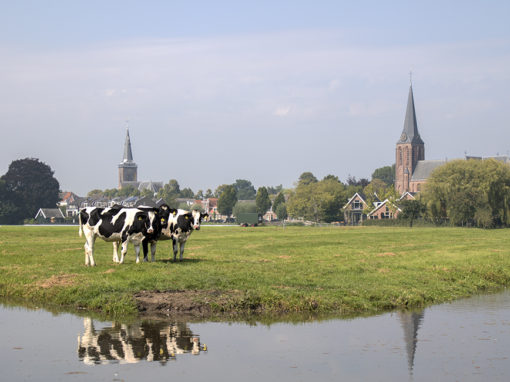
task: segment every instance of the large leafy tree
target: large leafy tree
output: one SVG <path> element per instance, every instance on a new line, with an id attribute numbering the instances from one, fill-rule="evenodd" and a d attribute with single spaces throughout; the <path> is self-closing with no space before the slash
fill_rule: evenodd
<path id="1" fill-rule="evenodd" d="M 477 225 L 483 227 L 490 227 L 510 224 L 510 166 L 493 159 L 486 160 L 458 160 L 449 162 L 433 171 L 426 184 L 423 198 L 433 219 L 437 221 L 449 220 L 452 225 Z"/>
<path id="2" fill-rule="evenodd" d="M 390 186 L 394 185 L 395 171 L 395 164 L 391 165 L 393 166 L 386 166 L 376 169 L 372 174 L 372 181 L 376 179 L 380 179 L 381 180 L 389 186 Z"/>
<path id="3" fill-rule="evenodd" d="M 313 178 L 307 175 L 306 177 L 301 177 L 296 188 L 289 198 L 286 207 L 289 215 L 293 217 L 300 217 L 317 222 L 321 221 L 330 222 L 342 219 L 342 207 L 346 200 L 345 187 L 341 182 L 334 178 L 328 177 L 319 182 L 313 180 Z"/>
<path id="4" fill-rule="evenodd" d="M 251 200 L 255 199 L 256 193 L 256 191 L 254 187 L 250 181 L 242 179 L 237 179 L 235 183 L 233 184 L 236 190 L 238 200 Z"/>
<path id="5" fill-rule="evenodd" d="M 256 205 L 257 211 L 260 215 L 264 215 L 269 209 L 271 206 L 271 201 L 266 187 L 261 187 L 257 190 L 256 199 Z"/>
<path id="6" fill-rule="evenodd" d="M 13 224 L 22 223 L 24 218 L 33 218 L 39 208 L 56 208 L 56 204 L 59 199 L 59 181 L 53 176 L 54 172 L 48 165 L 34 158 L 26 158 L 11 162 L 8 169 L 7 173 L 1 177 L 3 192 L 0 193 L 0 204 L 7 209 L 1 213 L 3 222 Z"/>
<path id="7" fill-rule="evenodd" d="M 234 185 L 225 185 L 222 189 L 222 191 L 218 198 L 217 207 L 220 214 L 229 216 L 232 214 L 233 208 L 237 202 L 238 198 L 237 199 L 237 194 Z"/>

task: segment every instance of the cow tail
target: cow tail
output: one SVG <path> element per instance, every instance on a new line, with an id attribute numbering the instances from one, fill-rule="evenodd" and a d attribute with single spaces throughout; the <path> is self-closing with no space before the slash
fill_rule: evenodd
<path id="1" fill-rule="evenodd" d="M 79 215 L 79 236 L 82 237 L 83 232 L 82 228 L 82 224 L 81 211 L 80 212 L 78 215 Z"/>

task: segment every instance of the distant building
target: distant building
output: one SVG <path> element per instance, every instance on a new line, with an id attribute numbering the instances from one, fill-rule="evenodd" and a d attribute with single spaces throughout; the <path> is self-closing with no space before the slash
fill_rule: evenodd
<path id="1" fill-rule="evenodd" d="M 129 133 L 129 129 L 126 127 L 126 137 L 124 145 L 124 153 L 122 162 L 118 165 L 119 173 L 119 190 L 127 186 L 131 186 L 138 189 L 137 172 L 137 164 L 133 160 L 131 144 Z"/>
<path id="2" fill-rule="evenodd" d="M 62 212 L 59 208 L 40 208 L 37 212 L 37 213 L 34 219 L 39 223 L 59 223 L 64 221 L 65 217 Z"/>
<path id="3" fill-rule="evenodd" d="M 163 182 L 145 181 L 139 182 L 137 174 L 137 164 L 134 162 L 133 157 L 130 137 L 128 128 L 126 128 L 126 136 L 124 144 L 124 153 L 122 162 L 118 165 L 119 181 L 118 189 L 122 189 L 124 187 L 130 186 L 140 191 L 148 190 L 155 194 L 161 189 L 163 188 Z"/>
<path id="4" fill-rule="evenodd" d="M 413 90 L 411 84 L 409 91 L 406 113 L 404 123 L 404 127 L 399 140 L 397 141 L 396 148 L 395 185 L 396 190 L 400 195 L 411 190 L 411 184 L 413 176 L 419 163 L 425 161 L 425 154 L 424 143 L 419 134 L 415 110 Z"/>

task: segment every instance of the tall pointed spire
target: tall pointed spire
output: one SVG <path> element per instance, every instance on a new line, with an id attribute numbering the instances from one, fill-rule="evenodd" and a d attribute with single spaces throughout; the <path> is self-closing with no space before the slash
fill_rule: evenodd
<path id="1" fill-rule="evenodd" d="M 412 84 L 410 86 L 407 105 L 406 113 L 404 123 L 404 127 L 400 138 L 397 143 L 405 143 L 424 144 L 424 143 L 419 134 L 418 129 L 415 110 L 413 93 Z"/>
<path id="2" fill-rule="evenodd" d="M 126 121 L 126 136 L 125 140 L 123 158 L 122 162 L 118 165 L 119 171 L 119 189 L 125 186 L 130 185 L 128 186 L 138 187 L 137 174 L 137 164 L 133 160 L 131 144 L 129 132 L 128 121 Z"/>
<path id="3" fill-rule="evenodd" d="M 123 162 L 133 162 L 133 157 L 132 152 L 128 126 L 126 126 L 126 137 L 125 141 L 124 150 Z"/>

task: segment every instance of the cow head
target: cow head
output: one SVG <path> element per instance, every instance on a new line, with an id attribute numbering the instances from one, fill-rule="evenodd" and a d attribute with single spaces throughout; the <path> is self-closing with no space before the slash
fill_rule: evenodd
<path id="1" fill-rule="evenodd" d="M 149 212 L 137 212 L 135 216 L 133 224 L 133 228 L 137 231 L 141 231 L 150 234 L 154 233 L 155 227 L 155 220 L 157 215 L 153 211 Z"/>
<path id="2" fill-rule="evenodd" d="M 208 214 L 206 213 L 201 213 L 201 212 L 197 210 L 193 210 L 191 213 L 192 217 L 192 225 L 193 229 L 198 230 L 200 230 L 200 225 L 202 221 L 202 219 L 206 219 L 208 216 Z"/>
<path id="3" fill-rule="evenodd" d="M 162 229 L 164 229 L 168 227 L 170 215 L 175 216 L 178 210 L 170 208 L 168 205 L 164 204 L 162 205 L 161 205 L 157 211 L 158 218 L 159 220 L 158 221 Z"/>

